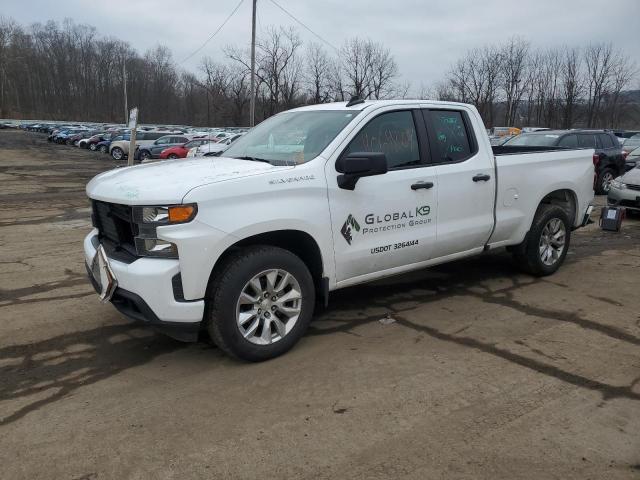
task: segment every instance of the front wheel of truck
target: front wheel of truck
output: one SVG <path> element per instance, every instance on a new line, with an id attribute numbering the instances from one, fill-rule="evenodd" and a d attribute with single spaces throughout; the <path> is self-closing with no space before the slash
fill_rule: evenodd
<path id="1" fill-rule="evenodd" d="M 232 253 L 215 272 L 207 293 L 205 319 L 208 332 L 214 343 L 225 352 L 234 357 L 249 361 L 261 361 L 276 357 L 288 351 L 304 334 L 312 317 L 315 300 L 314 284 L 309 270 L 301 259 L 287 250 L 270 246 L 251 246 Z"/>
<path id="2" fill-rule="evenodd" d="M 571 224 L 566 211 L 558 205 L 543 204 L 538 208 L 530 230 L 524 242 L 513 249 L 514 257 L 517 265 L 525 272 L 535 276 L 545 276 L 555 273 L 564 261 L 570 244 Z"/>

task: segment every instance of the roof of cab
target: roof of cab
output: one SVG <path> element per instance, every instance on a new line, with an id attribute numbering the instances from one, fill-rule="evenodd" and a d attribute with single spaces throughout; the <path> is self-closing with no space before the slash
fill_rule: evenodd
<path id="1" fill-rule="evenodd" d="M 339 102 L 325 103 L 299 107 L 288 111 L 334 110 L 359 111 L 375 106 L 379 107 L 396 105 L 401 106 L 426 104 L 425 103 L 451 107 L 449 106 L 469 107 L 468 104 L 454 102 L 419 99 L 414 99 L 410 100 L 406 99 L 401 99 L 397 100 L 366 100 L 363 102 L 347 107 L 347 101 Z"/>

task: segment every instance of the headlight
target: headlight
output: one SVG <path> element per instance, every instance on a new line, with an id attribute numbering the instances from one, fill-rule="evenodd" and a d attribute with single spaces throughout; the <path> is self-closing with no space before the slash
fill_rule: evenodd
<path id="1" fill-rule="evenodd" d="M 173 258 L 178 258 L 178 250 L 176 245 L 170 242 L 157 238 L 157 226 L 171 225 L 185 223 L 192 221 L 197 212 L 197 204 L 187 204 L 185 205 L 159 206 L 134 206 L 132 210 L 133 221 L 136 225 L 137 229 L 137 233 L 135 237 L 135 244 L 138 255 L 150 257 Z"/>
<path id="2" fill-rule="evenodd" d="M 621 181 L 620 180 L 621 177 L 618 177 L 618 178 L 611 181 L 610 186 L 613 188 L 620 190 L 626 189 L 626 184 Z"/>
<path id="3" fill-rule="evenodd" d="M 197 212 L 197 204 L 186 204 L 184 205 L 162 206 L 149 206 L 133 207 L 133 222 L 139 224 L 146 224 L 163 225 L 185 223 L 191 221 L 195 216 Z"/>

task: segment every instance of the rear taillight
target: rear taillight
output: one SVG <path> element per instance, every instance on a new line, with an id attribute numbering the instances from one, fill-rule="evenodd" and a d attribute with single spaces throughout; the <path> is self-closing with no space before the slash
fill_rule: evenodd
<path id="1" fill-rule="evenodd" d="M 594 167 L 595 166 L 599 166 L 598 165 L 600 161 L 600 157 L 599 154 L 594 153 L 592 158 Z"/>

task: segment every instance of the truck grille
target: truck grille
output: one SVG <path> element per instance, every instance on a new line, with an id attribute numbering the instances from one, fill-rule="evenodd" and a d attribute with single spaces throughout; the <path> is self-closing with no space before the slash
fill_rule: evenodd
<path id="1" fill-rule="evenodd" d="M 627 183 L 627 188 L 638 191 L 640 191 L 640 185 L 628 184 Z"/>
<path id="2" fill-rule="evenodd" d="M 134 238 L 136 234 L 137 227 L 132 221 L 132 210 L 130 206 L 93 200 L 92 205 L 93 213 L 92 218 L 94 226 L 99 230 L 99 238 L 102 244 L 104 239 L 113 246 L 116 250 L 122 249 L 135 255 L 136 252 Z"/>

